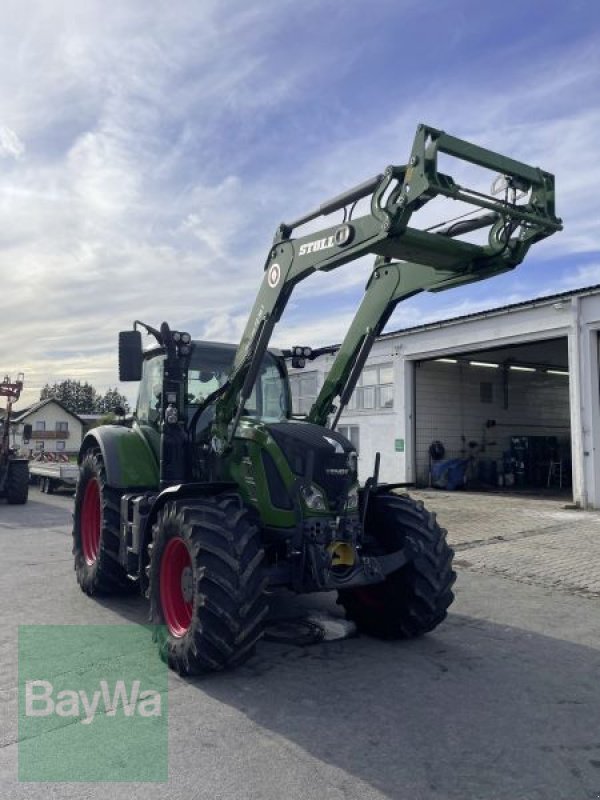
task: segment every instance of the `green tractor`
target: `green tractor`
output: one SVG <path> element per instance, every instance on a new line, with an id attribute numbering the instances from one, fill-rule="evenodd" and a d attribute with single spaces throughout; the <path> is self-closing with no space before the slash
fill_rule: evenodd
<path id="1" fill-rule="evenodd" d="M 372 476 L 359 486 L 355 448 L 335 428 L 373 345 L 397 303 L 422 291 L 440 291 L 502 273 L 520 264 L 532 244 L 562 229 L 554 210 L 554 177 L 549 173 L 473 145 L 425 125 L 419 125 L 408 164 L 392 167 L 291 223 L 279 226 L 267 257 L 262 284 L 239 346 L 198 341 L 164 323 L 157 329 L 138 321 L 118 339 L 120 380 L 141 382 L 133 426 L 106 425 L 87 434 L 79 453 L 80 475 L 75 498 L 73 549 L 78 583 L 88 595 L 117 592 L 131 587 L 148 597 L 161 656 L 182 675 L 208 672 L 244 663 L 262 636 L 273 590 L 286 588 L 298 593 L 337 590 L 339 604 L 362 632 L 386 639 L 411 638 L 433 630 L 445 617 L 453 598 L 453 553 L 433 515 L 406 494 L 406 484 L 380 484 L 377 457 Z M 330 271 L 367 254 L 375 254 L 374 266 L 361 304 L 309 415 L 293 417 L 285 358 L 299 369 L 316 353 L 299 346 L 287 352 L 268 348 L 271 336 L 296 284 L 317 270 Z M 500 196 L 465 188 L 437 169 L 439 155 L 501 174 Z M 412 214 L 437 197 L 455 199 L 475 208 L 456 221 L 422 230 L 408 226 Z M 332 227 L 294 239 L 293 231 L 318 217 L 343 210 L 343 219 Z M 353 219 L 354 208 L 360 200 L 370 201 L 370 212 Z M 152 347 L 143 352 L 141 328 L 156 340 Z"/>

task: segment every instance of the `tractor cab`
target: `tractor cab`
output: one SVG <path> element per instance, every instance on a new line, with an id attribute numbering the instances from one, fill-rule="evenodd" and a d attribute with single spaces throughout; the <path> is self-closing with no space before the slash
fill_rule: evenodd
<path id="1" fill-rule="evenodd" d="M 179 356 L 181 384 L 171 394 L 177 398 L 169 397 L 169 375 L 165 369 L 166 355 L 164 347 L 153 347 L 143 353 L 140 346 L 134 371 L 140 378 L 134 425 L 145 437 L 158 460 L 160 456 L 161 423 L 169 403 L 179 410 L 191 444 L 209 446 L 211 435 L 211 426 L 215 418 L 215 406 L 213 401 L 226 386 L 233 367 L 237 346 L 223 343 L 195 341 L 189 343 L 189 351 Z M 245 422 L 274 423 L 291 418 L 291 398 L 283 354 L 276 350 L 268 350 L 264 356 L 253 390 L 245 402 L 241 417 Z M 127 355 L 121 344 L 120 363 L 124 363 Z M 192 463 L 192 473 L 197 472 Z"/>

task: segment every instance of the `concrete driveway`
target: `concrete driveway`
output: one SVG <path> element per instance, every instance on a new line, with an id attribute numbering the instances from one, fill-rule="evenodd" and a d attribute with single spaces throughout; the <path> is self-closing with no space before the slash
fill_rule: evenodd
<path id="1" fill-rule="evenodd" d="M 304 647 L 263 642 L 255 658 L 237 671 L 189 681 L 169 675 L 169 783 L 24 783 L 17 780 L 17 625 L 22 624 L 114 624 L 147 619 L 146 601 L 136 598 L 96 600 L 85 597 L 75 584 L 70 551 L 70 504 L 68 498 L 32 494 L 32 502 L 23 508 L 0 506 L 0 797 L 21 800 L 53 798 L 172 798 L 178 800 L 384 800 L 590 800 L 600 795 L 600 599 L 593 588 L 597 582 L 599 515 L 569 512 L 553 504 L 431 492 L 420 494 L 435 509 L 459 549 L 456 600 L 448 620 L 432 634 L 416 641 L 387 643 L 362 637 Z M 336 609 L 331 596 L 316 596 L 285 601 L 287 613 L 295 614 L 307 607 Z M 588 565 L 579 578 L 569 568 L 572 550 Z"/>
<path id="2" fill-rule="evenodd" d="M 423 501 L 427 507 L 437 512 L 439 522 L 448 529 L 448 538 L 456 550 L 458 566 L 475 571 L 504 576 L 514 581 L 533 584 L 600 598 L 600 512 L 586 512 L 567 507 L 565 500 L 508 495 L 427 490 L 412 493 Z"/>

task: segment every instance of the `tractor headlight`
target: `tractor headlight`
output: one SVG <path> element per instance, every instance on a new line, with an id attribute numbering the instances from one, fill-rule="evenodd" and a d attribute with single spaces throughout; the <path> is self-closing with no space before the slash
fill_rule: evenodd
<path id="1" fill-rule="evenodd" d="M 348 494 L 346 504 L 346 510 L 353 511 L 357 509 L 359 505 L 359 499 L 358 486 L 353 486 L 355 487 L 351 488 Z"/>
<path id="2" fill-rule="evenodd" d="M 307 507 L 312 510 L 325 511 L 327 507 L 324 495 L 317 487 L 311 484 L 310 486 L 306 486 L 301 489 L 301 493 L 304 501 Z"/>

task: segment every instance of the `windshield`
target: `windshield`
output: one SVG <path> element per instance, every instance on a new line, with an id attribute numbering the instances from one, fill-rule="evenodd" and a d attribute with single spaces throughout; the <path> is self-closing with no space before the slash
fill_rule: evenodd
<path id="1" fill-rule="evenodd" d="M 244 407 L 243 416 L 256 418 L 270 423 L 289 417 L 289 397 L 287 384 L 276 359 L 270 353 L 266 353 L 253 390 Z M 188 374 L 187 397 L 189 406 L 197 406 L 204 402 L 206 398 L 225 383 L 232 367 L 235 353 L 234 349 L 219 349 L 197 345 L 194 349 Z"/>

